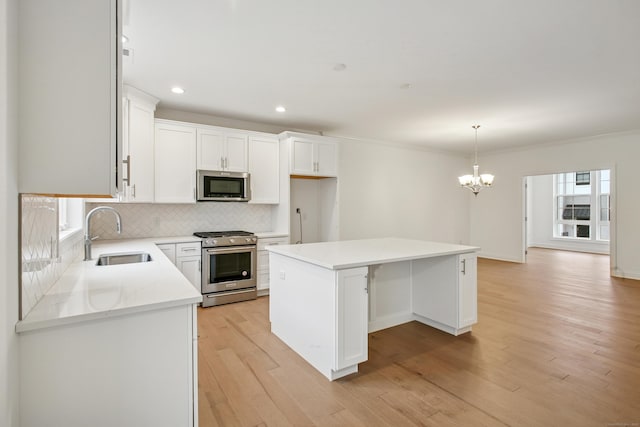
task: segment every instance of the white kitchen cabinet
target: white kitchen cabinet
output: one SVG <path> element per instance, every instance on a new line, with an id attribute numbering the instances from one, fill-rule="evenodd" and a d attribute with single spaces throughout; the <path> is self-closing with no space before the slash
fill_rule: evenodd
<path id="1" fill-rule="evenodd" d="M 412 289 L 414 312 L 432 322 L 431 325 L 456 335 L 468 331 L 472 325 L 477 322 L 477 255 L 473 253 L 467 253 L 452 257 L 444 257 L 413 261 L 412 266 L 414 278 Z"/>
<path id="2" fill-rule="evenodd" d="M 196 199 L 196 128 L 178 124 L 169 121 L 155 120 L 155 144 L 154 149 L 155 203 L 195 203 Z"/>
<path id="3" fill-rule="evenodd" d="M 279 194 L 280 172 L 279 157 L 280 159 L 279 141 L 275 135 L 263 134 L 265 135 L 251 135 L 249 138 L 249 166 L 248 170 L 250 174 L 251 186 L 251 199 L 249 203 L 256 204 L 278 204 L 280 200 Z"/>
<path id="4" fill-rule="evenodd" d="M 289 132 L 284 134 L 288 141 L 290 154 L 290 175 L 328 177 L 337 177 L 338 171 L 338 146 L 336 142 L 321 136 L 305 135 Z"/>
<path id="5" fill-rule="evenodd" d="M 157 245 L 158 247 L 167 257 L 175 266 L 176 262 L 176 245 L 172 243 L 168 243 L 170 244 L 159 244 Z"/>
<path id="6" fill-rule="evenodd" d="M 125 86 L 124 90 L 123 153 L 124 172 L 122 201 L 137 202 L 154 202 L 154 147 L 155 129 L 154 114 L 158 99 L 130 86 Z"/>
<path id="7" fill-rule="evenodd" d="M 259 295 L 264 295 L 268 294 L 269 286 L 269 253 L 266 248 L 273 245 L 278 245 L 289 244 L 289 236 L 283 236 L 263 238 L 259 237 L 257 244 L 257 265 L 256 269 L 257 275 L 257 290 Z"/>
<path id="8" fill-rule="evenodd" d="M 201 289 L 201 242 L 192 242 L 190 243 L 176 243 L 176 259 L 175 264 L 182 273 L 200 293 Z"/>
<path id="9" fill-rule="evenodd" d="M 126 315 L 110 317 L 100 316 L 93 320 L 24 332 L 20 336 L 20 381 L 21 427 L 55 426 L 80 427 L 197 426 L 197 310 L 193 304 L 138 312 Z M 87 297 L 96 305 L 113 303 L 113 295 L 103 290 Z"/>
<path id="10" fill-rule="evenodd" d="M 120 49 L 121 45 L 121 15 L 120 0 L 67 0 L 60 2 L 45 0 L 21 0 L 15 3 L 19 10 L 17 59 L 19 64 L 18 111 L 18 192 L 23 193 L 86 195 L 108 197 L 116 195 L 119 184 L 122 141 Z"/>
<path id="11" fill-rule="evenodd" d="M 237 172 L 247 172 L 248 168 L 248 133 L 229 129 L 213 127 L 198 127 L 197 132 L 197 169 L 209 170 Z"/>
<path id="12" fill-rule="evenodd" d="M 368 360 L 368 267 L 362 267 L 337 271 L 336 300 L 337 305 L 336 336 L 336 355 L 335 370 L 341 370 Z"/>
<path id="13" fill-rule="evenodd" d="M 462 328 L 470 326 L 477 323 L 477 254 L 463 254 L 458 256 L 459 268 L 458 295 L 458 322 L 457 327 Z"/>
<path id="14" fill-rule="evenodd" d="M 187 242 L 185 243 L 172 243 L 158 244 L 157 246 L 171 261 L 199 292 L 201 291 L 201 242 Z"/>

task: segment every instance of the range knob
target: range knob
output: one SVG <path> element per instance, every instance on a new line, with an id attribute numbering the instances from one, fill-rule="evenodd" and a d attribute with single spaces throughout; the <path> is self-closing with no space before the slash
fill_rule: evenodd
<path id="1" fill-rule="evenodd" d="M 211 241 L 213 245 L 217 245 L 218 241 L 215 239 L 214 239 Z"/>
<path id="2" fill-rule="evenodd" d="M 245 240 L 247 243 L 251 243 L 252 239 L 250 238 L 245 238 Z"/>
<path id="3" fill-rule="evenodd" d="M 230 243 L 235 243 L 235 239 L 231 238 L 229 240 Z"/>

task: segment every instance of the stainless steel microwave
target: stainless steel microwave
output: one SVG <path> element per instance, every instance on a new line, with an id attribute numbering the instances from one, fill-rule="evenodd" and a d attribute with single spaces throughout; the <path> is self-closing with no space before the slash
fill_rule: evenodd
<path id="1" fill-rule="evenodd" d="M 214 171 L 206 170 L 197 170 L 197 201 L 226 201 L 245 202 L 249 201 L 251 197 L 250 182 L 250 174 L 241 172 Z"/>

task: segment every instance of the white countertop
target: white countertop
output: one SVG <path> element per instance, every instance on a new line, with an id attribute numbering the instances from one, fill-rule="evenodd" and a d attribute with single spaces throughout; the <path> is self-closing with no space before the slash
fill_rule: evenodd
<path id="1" fill-rule="evenodd" d="M 479 247 L 468 246 L 444 243 L 396 238 L 382 238 L 378 239 L 371 239 L 315 243 L 292 245 L 267 246 L 268 251 L 286 256 L 326 268 L 336 270 L 393 262 L 440 256 L 467 253 L 479 251 Z"/>
<path id="2" fill-rule="evenodd" d="M 201 295 L 155 244 L 160 243 L 170 243 L 200 241 L 196 236 L 118 240 L 94 242 L 92 250 L 93 260 L 83 261 L 82 255 L 70 265 L 60 278 L 25 317 L 16 324 L 16 333 L 97 319 L 189 304 L 196 304 L 202 301 Z M 101 254 L 140 251 L 148 252 L 152 258 L 151 262 L 103 266 L 96 266 L 97 259 Z"/>

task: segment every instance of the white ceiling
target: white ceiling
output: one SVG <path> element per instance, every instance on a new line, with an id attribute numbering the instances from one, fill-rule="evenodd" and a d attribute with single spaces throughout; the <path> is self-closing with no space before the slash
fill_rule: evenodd
<path id="1" fill-rule="evenodd" d="M 481 124 L 477 140 L 482 151 L 640 129 L 640 0 L 175 0 L 129 0 L 125 2 L 125 33 L 131 40 L 125 45 L 133 49 L 133 63 L 124 63 L 124 81 L 161 99 L 160 107 L 183 110 L 362 139 L 422 145 L 443 151 L 470 152 L 473 146 L 473 124 Z M 187 93 L 179 96 L 169 92 L 173 85 L 183 86 Z M 276 105 L 285 105 L 287 113 L 275 113 Z M 333 70 L 338 63 L 347 65 L 343 71 Z"/>

